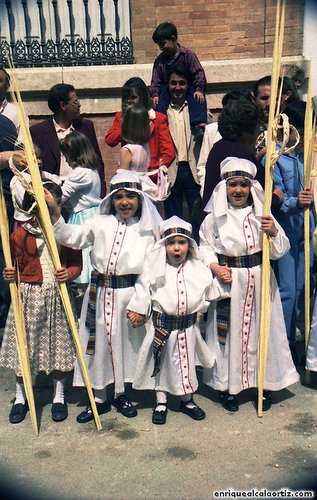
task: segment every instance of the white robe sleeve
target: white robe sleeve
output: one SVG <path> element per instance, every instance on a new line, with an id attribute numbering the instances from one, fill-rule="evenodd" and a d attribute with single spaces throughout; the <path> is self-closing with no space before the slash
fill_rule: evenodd
<path id="1" fill-rule="evenodd" d="M 208 214 L 201 225 L 199 234 L 200 238 L 199 254 L 202 260 L 208 267 L 213 262 L 218 263 L 218 258 L 217 254 L 215 250 L 215 243 L 214 239 L 215 237 L 213 227 L 214 218 L 212 214 Z"/>
<path id="2" fill-rule="evenodd" d="M 274 222 L 277 228 L 278 232 L 277 236 L 273 237 L 270 237 L 270 257 L 272 260 L 276 260 L 280 258 L 286 254 L 290 249 L 290 243 L 283 229 L 274 218 Z"/>
<path id="3" fill-rule="evenodd" d="M 151 312 L 151 301 L 150 286 L 151 270 L 153 262 L 151 256 L 154 244 L 154 240 L 149 243 L 146 253 L 148 257 L 145 259 L 143 272 L 139 275 L 135 284 L 135 289 L 134 293 L 127 306 L 127 309 L 144 315 L 149 316 Z"/>
<path id="4" fill-rule="evenodd" d="M 61 216 L 58 221 L 53 226 L 55 237 L 58 242 L 64 246 L 69 247 L 75 249 L 82 249 L 93 245 L 95 237 L 92 227 L 92 221 L 90 220 L 80 225 L 67 224 Z"/>

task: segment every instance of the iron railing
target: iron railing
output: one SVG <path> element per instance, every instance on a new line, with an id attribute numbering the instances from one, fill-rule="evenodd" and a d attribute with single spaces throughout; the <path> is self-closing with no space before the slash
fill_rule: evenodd
<path id="1" fill-rule="evenodd" d="M 7 22 L 9 38 L 1 36 L 2 31 L 0 26 L 0 64 L 6 65 L 6 56 L 9 52 L 15 67 L 73 66 L 116 64 L 129 64 L 133 62 L 133 50 L 131 38 L 130 19 L 130 0 L 120 0 L 126 5 L 120 7 L 128 10 L 129 23 L 128 36 L 120 36 L 121 21 L 118 6 L 118 0 L 113 0 L 114 19 L 109 20 L 114 27 L 114 33 L 106 33 L 106 22 L 109 23 L 104 11 L 104 0 L 97 0 L 99 12 L 94 11 L 94 18 L 98 19 L 97 34 L 92 37 L 91 22 L 91 13 L 92 3 L 87 0 L 66 0 L 65 6 L 65 0 L 36 0 L 36 7 L 33 0 L 32 5 L 26 0 L 20 0 L 20 15 L 23 7 L 24 33 L 21 37 L 21 25 L 18 31 L 14 13 L 12 0 L 5 0 L 5 4 L 7 19 L 0 19 L 2 25 Z M 64 10 L 67 6 L 68 20 L 63 19 L 63 25 L 67 24 L 67 30 L 62 34 L 61 27 L 61 21 L 59 11 L 63 1 Z M 76 22 L 78 15 L 82 17 L 85 33 L 77 34 Z M 47 12 L 51 13 L 48 20 L 46 17 Z M 31 18 L 29 11 L 33 8 Z M 74 16 L 74 6 L 76 11 Z M 36 32 L 37 36 L 32 35 Z M 108 8 L 108 17 L 110 9 Z M 16 35 L 17 31 L 20 37 Z"/>

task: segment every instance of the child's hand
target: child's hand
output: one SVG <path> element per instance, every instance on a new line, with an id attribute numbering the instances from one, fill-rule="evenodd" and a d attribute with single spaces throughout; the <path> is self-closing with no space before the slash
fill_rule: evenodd
<path id="1" fill-rule="evenodd" d="M 48 207 L 52 224 L 54 224 L 59 218 L 61 214 L 61 205 L 58 204 L 56 199 L 44 186 L 44 190 L 45 200 Z"/>
<path id="2" fill-rule="evenodd" d="M 209 266 L 213 274 L 213 275 L 217 277 L 219 281 L 225 284 L 230 284 L 232 281 L 232 271 L 231 269 L 228 265 L 222 266 L 217 263 L 211 263 L 210 266 Z"/>
<path id="3" fill-rule="evenodd" d="M 3 270 L 3 277 L 5 281 L 15 281 L 16 277 L 16 272 L 14 268 L 5 267 Z"/>
<path id="4" fill-rule="evenodd" d="M 133 311 L 127 310 L 126 314 L 133 328 L 136 328 L 143 325 L 146 321 L 146 316 L 139 313 Z"/>
<path id="5" fill-rule="evenodd" d="M 56 278 L 59 283 L 67 283 L 71 278 L 71 276 L 69 272 L 66 268 L 62 267 L 62 268 L 55 270 L 54 274 Z"/>
<path id="6" fill-rule="evenodd" d="M 299 192 L 298 196 L 298 200 L 297 202 L 298 208 L 302 209 L 305 208 L 309 208 L 313 200 L 313 191 L 309 188 Z"/>
<path id="7" fill-rule="evenodd" d="M 261 227 L 262 231 L 269 235 L 273 237 L 277 236 L 278 232 L 273 219 L 271 216 L 267 215 L 268 216 L 262 216 L 261 219 Z"/>
<path id="8" fill-rule="evenodd" d="M 160 97 L 156 96 L 152 98 L 153 107 L 155 108 L 157 106 L 159 99 L 159 98 Z"/>
<path id="9" fill-rule="evenodd" d="M 203 103 L 205 99 L 203 92 L 196 90 L 193 95 L 194 95 L 195 101 L 196 99 L 199 103 Z"/>

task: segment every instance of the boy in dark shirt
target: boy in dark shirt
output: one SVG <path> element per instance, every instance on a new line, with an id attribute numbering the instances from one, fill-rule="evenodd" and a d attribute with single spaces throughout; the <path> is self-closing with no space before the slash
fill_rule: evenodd
<path id="1" fill-rule="evenodd" d="M 151 95 L 153 99 L 153 103 L 157 110 L 165 114 L 169 104 L 169 96 L 167 83 L 167 74 L 170 67 L 180 62 L 185 65 L 191 75 L 192 79 L 187 98 L 189 109 L 191 125 L 194 127 L 194 133 L 196 140 L 202 140 L 204 129 L 207 123 L 207 109 L 206 100 L 204 95 L 207 83 L 205 73 L 196 55 L 191 50 L 180 45 L 177 42 L 178 35 L 176 26 L 169 22 L 164 22 L 157 26 L 152 36 L 153 41 L 158 45 L 162 52 L 156 59 L 153 66 L 152 77 L 150 88 Z"/>

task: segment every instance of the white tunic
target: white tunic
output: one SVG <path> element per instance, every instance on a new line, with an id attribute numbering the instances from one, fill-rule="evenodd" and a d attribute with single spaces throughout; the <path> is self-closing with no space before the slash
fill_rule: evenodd
<path id="1" fill-rule="evenodd" d="M 211 304 L 208 314 L 206 337 L 207 344 L 216 348 L 217 352 L 217 359 L 213 370 L 204 370 L 204 382 L 215 389 L 222 391 L 228 390 L 231 394 L 236 394 L 245 389 L 252 387 L 257 387 L 257 378 L 258 368 L 257 355 L 259 335 L 260 317 L 261 270 L 263 266 L 259 265 L 251 268 L 232 268 L 232 281 L 231 286 L 219 284 L 220 291 L 229 292 L 231 297 L 229 328 L 225 346 L 221 345 L 218 340 L 216 318 L 216 302 Z M 241 209 L 228 208 L 227 215 L 217 218 L 211 213 L 205 219 L 201 227 L 200 233 L 201 243 L 200 250 L 204 260 L 207 265 L 213 262 L 218 262 L 217 254 L 232 256 L 250 255 L 260 251 L 262 247 L 262 233 L 260 227 L 260 219 L 254 215 L 252 206 Z M 268 390 L 279 390 L 292 384 L 299 380 L 299 376 L 293 364 L 287 339 L 280 297 L 275 277 L 272 271 L 271 280 L 272 307 L 270 332 L 264 386 Z M 289 251 L 289 243 L 282 228 L 275 221 L 278 231 L 278 235 L 271 239 L 271 258 L 276 260 Z"/>
<path id="2" fill-rule="evenodd" d="M 126 317 L 126 309 L 129 309 L 129 302 L 136 288 L 142 304 L 147 301 L 148 291 L 148 283 L 138 278 L 134 287 L 113 289 L 101 287 L 97 287 L 96 306 L 96 338 L 94 355 L 85 355 L 92 387 L 96 389 L 101 389 L 114 382 L 116 393 L 124 392 L 124 382 L 133 382 L 139 350 L 145 334 L 145 327 L 133 329 Z M 91 245 L 91 261 L 94 268 L 100 273 L 110 275 L 141 274 L 146 264 L 154 243 L 154 237 L 151 231 L 141 233 L 139 223 L 137 219 L 122 221 L 112 215 L 95 215 L 94 218 L 79 226 L 66 224 L 61 218 L 54 226 L 55 235 L 57 240 L 67 246 L 79 249 Z M 90 286 L 89 286 L 84 297 L 81 314 L 79 332 L 82 345 L 85 353 L 89 336 L 89 332 L 85 324 Z M 84 386 L 80 369 L 77 362 L 75 369 L 73 385 L 78 386 Z"/>
<path id="3" fill-rule="evenodd" d="M 160 371 L 155 377 L 151 377 L 154 366 L 153 350 L 154 328 L 152 322 L 141 348 L 133 387 L 137 389 L 154 389 L 168 392 L 174 395 L 181 395 L 194 393 L 198 386 L 196 371 L 195 367 L 198 365 L 211 368 L 214 362 L 214 355 L 212 348 L 208 348 L 201 335 L 198 323 L 186 329 L 172 331 L 162 351 L 160 367 Z M 161 286 L 155 285 L 151 287 L 152 303 L 153 310 L 173 316 L 178 316 L 205 312 L 209 304 L 208 300 L 212 287 L 212 274 L 200 260 L 194 260 L 188 260 L 177 268 L 166 263 L 166 283 Z"/>
<path id="4" fill-rule="evenodd" d="M 98 171 L 79 166 L 73 169 L 67 176 L 62 186 L 62 191 L 63 195 L 62 199 L 62 203 L 68 202 L 69 210 L 72 213 L 76 213 L 89 208 L 99 206 L 101 201 L 100 194 L 101 185 Z"/>

